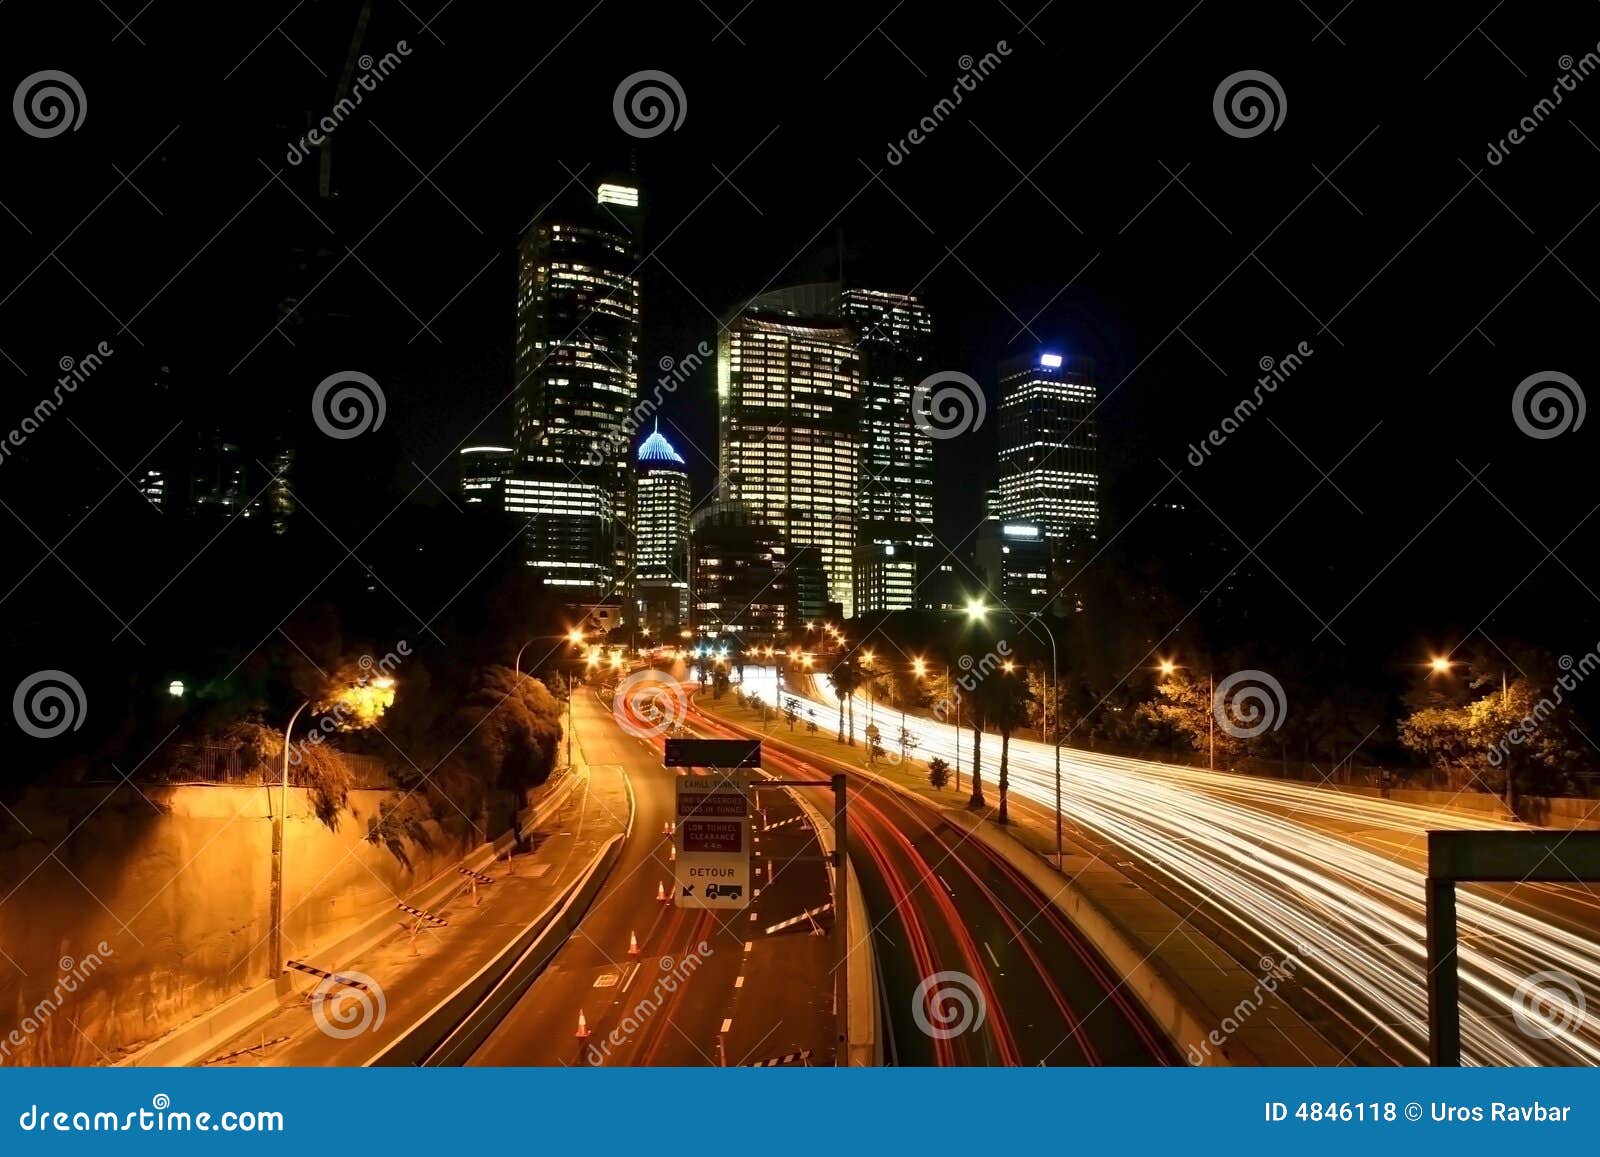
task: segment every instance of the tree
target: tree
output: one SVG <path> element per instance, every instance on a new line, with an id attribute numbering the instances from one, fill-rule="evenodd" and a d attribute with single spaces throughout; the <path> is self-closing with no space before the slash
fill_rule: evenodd
<path id="1" fill-rule="evenodd" d="M 799 701 L 792 696 L 785 699 L 783 707 L 783 715 L 790 732 L 793 732 L 799 711 Z"/>
<path id="2" fill-rule="evenodd" d="M 975 810 L 987 806 L 983 790 L 981 772 L 981 742 L 986 721 L 984 712 L 985 704 L 975 688 L 973 693 L 958 702 L 958 711 L 964 713 L 971 725 L 973 736 L 973 767 L 971 779 L 972 790 L 968 807 Z"/>
<path id="3" fill-rule="evenodd" d="M 828 674 L 829 683 L 839 702 L 839 729 L 838 742 L 846 742 L 845 727 L 845 711 L 848 703 L 850 716 L 848 745 L 854 746 L 853 705 L 853 696 L 863 682 L 863 675 L 858 664 L 851 658 L 847 658 L 836 666 Z"/>
<path id="4" fill-rule="evenodd" d="M 1519 790 L 1552 795 L 1567 789 L 1580 757 L 1569 737 L 1584 726 L 1565 696 L 1578 677 L 1563 673 L 1547 691 L 1523 675 L 1508 681 L 1503 689 L 1489 681 L 1479 681 L 1489 690 L 1460 706 L 1422 706 L 1400 722 L 1400 743 L 1424 756 L 1435 767 L 1467 777 L 1487 790 L 1490 783 L 1505 791 L 1512 808 Z"/>
<path id="5" fill-rule="evenodd" d="M 934 757 L 928 764 L 929 783 L 937 790 L 942 790 L 949 783 L 951 771 L 949 763 L 940 757 Z"/>
<path id="6" fill-rule="evenodd" d="M 999 797 L 998 824 L 1009 823 L 1009 745 L 1013 731 L 1028 722 L 1032 696 L 1025 678 L 1015 670 L 993 672 L 977 688 L 988 724 L 998 730 L 1002 742 L 998 781 Z"/>

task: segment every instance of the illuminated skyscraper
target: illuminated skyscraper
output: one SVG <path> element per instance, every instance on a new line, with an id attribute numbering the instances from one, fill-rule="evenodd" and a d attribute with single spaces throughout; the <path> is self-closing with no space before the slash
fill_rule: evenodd
<path id="1" fill-rule="evenodd" d="M 875 289 L 845 288 L 840 293 L 840 314 L 856 329 L 861 360 L 863 406 L 861 475 L 860 538 L 861 543 L 931 545 L 933 514 L 933 441 L 916 429 L 912 416 L 912 391 L 930 372 L 928 360 L 933 324 L 927 308 L 915 295 Z"/>
<path id="2" fill-rule="evenodd" d="M 1097 533 L 1099 506 L 1098 430 L 1093 414 L 1096 402 L 1092 363 L 1070 361 L 1062 355 L 1045 351 L 1002 362 L 999 373 L 998 455 L 999 477 L 991 514 L 1005 523 L 1035 523 L 1048 538 L 1071 543 L 1092 540 Z"/>
<path id="3" fill-rule="evenodd" d="M 688 546 L 690 503 L 690 488 L 685 461 L 657 429 L 644 440 L 636 454 L 637 473 L 633 495 L 633 527 L 635 534 L 634 595 L 642 623 L 654 629 L 673 627 L 688 622 Z"/>
<path id="4" fill-rule="evenodd" d="M 718 357 L 719 455 L 723 478 L 722 497 L 739 502 L 794 549 L 814 545 L 825 571 L 828 596 L 853 615 L 852 553 L 856 538 L 861 434 L 861 371 L 855 331 L 837 316 L 837 286 L 801 286 L 761 296 L 728 322 L 720 338 Z"/>
<path id="5" fill-rule="evenodd" d="M 613 516 L 628 509 L 630 436 L 617 437 L 637 405 L 640 328 L 639 244 L 640 214 L 638 189 L 630 185 L 605 183 L 584 192 L 576 205 L 553 207 L 530 227 L 520 243 L 515 353 L 516 384 L 513 421 L 521 484 L 507 483 L 508 509 L 513 491 L 526 501 L 537 492 L 560 496 L 560 534 L 530 535 L 528 562 L 544 571 L 552 585 L 569 586 L 578 574 L 607 582 L 629 570 L 629 544 Z"/>

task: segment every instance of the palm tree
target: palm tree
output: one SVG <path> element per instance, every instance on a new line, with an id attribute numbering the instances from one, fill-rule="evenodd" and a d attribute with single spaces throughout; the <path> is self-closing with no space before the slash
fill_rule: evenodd
<path id="1" fill-rule="evenodd" d="M 999 805 L 997 822 L 1003 825 L 1009 822 L 1008 804 L 1009 790 L 1009 741 L 1014 730 L 1028 721 L 1030 705 L 1033 697 L 1025 679 L 1014 671 L 1004 670 L 993 674 L 981 685 L 980 695 L 984 699 L 987 719 L 1000 733 L 1002 744 L 999 772 Z"/>
<path id="2" fill-rule="evenodd" d="M 981 743 L 985 721 L 985 705 L 976 689 L 959 705 L 959 709 L 965 713 L 973 733 L 973 749 L 972 792 L 969 802 L 969 809 L 981 809 L 987 805 L 983 792 L 981 773 Z"/>
<path id="3" fill-rule="evenodd" d="M 858 666 L 851 660 L 847 659 L 834 668 L 828 675 L 829 682 L 839 702 L 839 742 L 846 742 L 845 729 L 845 714 L 847 700 L 849 704 L 850 722 L 848 744 L 854 746 L 853 705 L 853 694 L 861 685 L 863 676 Z"/>

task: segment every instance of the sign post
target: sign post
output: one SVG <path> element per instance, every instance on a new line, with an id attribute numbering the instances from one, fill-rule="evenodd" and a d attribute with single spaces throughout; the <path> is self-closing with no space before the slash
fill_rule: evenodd
<path id="1" fill-rule="evenodd" d="M 748 768 L 760 766 L 760 741 L 669 738 L 666 742 L 664 765 L 688 769 L 705 768 L 706 774 L 681 774 L 676 778 L 674 843 L 675 853 L 674 903 L 677 907 L 699 909 L 742 909 L 748 906 L 752 894 L 750 864 L 751 788 Z"/>

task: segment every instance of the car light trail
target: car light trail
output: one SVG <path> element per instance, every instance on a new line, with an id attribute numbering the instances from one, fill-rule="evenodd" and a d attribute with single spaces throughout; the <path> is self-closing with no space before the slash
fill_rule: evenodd
<path id="1" fill-rule="evenodd" d="M 1218 920 L 1261 953 L 1291 953 L 1301 962 L 1297 974 L 1361 1014 L 1358 1027 L 1383 1054 L 1405 1063 L 1427 1063 L 1423 872 L 1295 817 L 1345 821 L 1414 835 L 1439 823 L 1439 811 L 1278 781 L 1255 779 L 1065 748 L 1061 752 L 1063 809 L 1077 825 L 1133 855 L 1174 894 Z M 1531 907 L 1465 888 L 1459 890 L 1464 1063 L 1483 1065 L 1600 1064 L 1600 1025 L 1593 1016 L 1551 1021 L 1545 1039 L 1519 1032 L 1511 1013 L 1521 985 L 1534 973 L 1557 968 L 1578 980 L 1590 1008 L 1600 1009 L 1600 941 Z M 1013 796 L 1054 808 L 1054 751 L 1046 743 L 1012 738 L 1010 776 Z M 952 726 L 909 716 L 905 724 L 921 755 L 954 759 L 956 744 Z M 837 716 L 837 699 L 821 684 L 809 695 L 786 689 L 783 693 Z M 749 683 L 772 703 L 780 702 L 772 670 L 750 668 Z M 995 790 L 1000 744 L 985 743 L 983 769 L 989 791 Z M 1451 826 L 1483 829 L 1507 826 L 1487 817 L 1450 816 Z M 970 737 L 961 748 L 970 767 Z"/>

